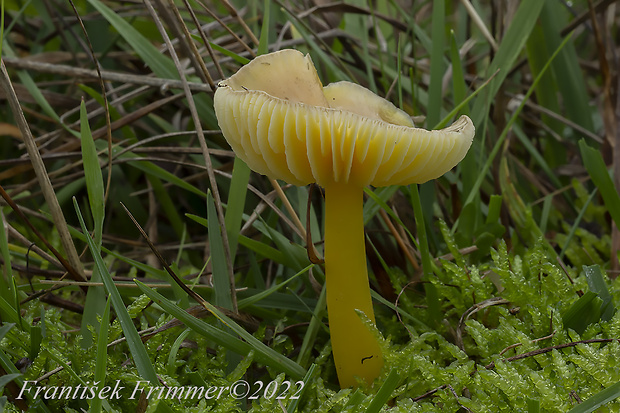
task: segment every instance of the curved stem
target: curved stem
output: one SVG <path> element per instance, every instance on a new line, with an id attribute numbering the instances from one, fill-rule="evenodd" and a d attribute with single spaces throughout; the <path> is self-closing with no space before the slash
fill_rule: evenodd
<path id="1" fill-rule="evenodd" d="M 378 376 L 383 365 L 383 360 L 378 342 L 354 309 L 360 310 L 374 323 L 375 321 L 370 292 L 366 262 L 363 220 L 363 188 L 353 185 L 334 183 L 325 188 L 326 207 L 325 228 L 325 255 L 327 304 L 333 356 L 341 388 L 359 385 L 355 376 L 362 378 L 369 385 Z"/>

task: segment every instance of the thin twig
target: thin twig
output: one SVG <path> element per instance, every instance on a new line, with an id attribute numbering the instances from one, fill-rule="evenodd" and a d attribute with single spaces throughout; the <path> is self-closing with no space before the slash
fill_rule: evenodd
<path id="1" fill-rule="evenodd" d="M 462 335 L 464 324 L 470 316 L 483 309 L 491 306 L 508 304 L 510 302 L 504 298 L 498 297 L 493 297 L 475 304 L 466 311 L 464 312 L 459 321 L 456 333 L 456 343 L 459 348 L 464 351 L 465 350 Z"/>
<path id="2" fill-rule="evenodd" d="M 616 341 L 620 342 L 620 339 L 591 339 L 587 340 L 583 340 L 575 342 L 566 343 L 558 345 L 535 350 L 503 359 L 502 362 L 510 362 L 523 359 L 550 352 L 556 350 L 573 347 L 582 344 L 605 343 Z M 488 370 L 495 368 L 495 362 L 492 362 L 484 367 Z"/>
<path id="3" fill-rule="evenodd" d="M 100 77 L 97 70 L 92 70 L 65 65 L 46 63 L 28 59 L 16 58 L 2 56 L 2 59 L 8 67 L 27 70 L 31 70 L 46 73 L 63 75 L 74 78 L 101 79 L 108 81 L 120 82 L 132 84 L 150 86 L 159 88 L 163 90 L 172 89 L 180 89 L 184 86 L 180 80 L 170 79 L 164 79 L 127 73 L 104 70 L 100 70 Z M 198 92 L 214 92 L 209 85 L 202 83 L 187 82 L 191 91 Z"/>

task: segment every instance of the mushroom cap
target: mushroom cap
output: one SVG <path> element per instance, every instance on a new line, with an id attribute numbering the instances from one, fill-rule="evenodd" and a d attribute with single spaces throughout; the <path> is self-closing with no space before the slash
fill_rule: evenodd
<path id="1" fill-rule="evenodd" d="M 256 172 L 300 186 L 315 182 L 324 187 L 334 182 L 379 186 L 421 183 L 441 176 L 464 158 L 473 140 L 475 128 L 468 116 L 462 116 L 453 124 L 445 129 L 430 131 L 414 127 L 410 117 L 391 103 L 361 86 L 348 82 L 339 82 L 323 87 L 310 57 L 292 49 L 287 49 L 257 57 L 232 76 L 219 84 L 214 97 L 215 112 L 223 134 L 235 153 Z"/>

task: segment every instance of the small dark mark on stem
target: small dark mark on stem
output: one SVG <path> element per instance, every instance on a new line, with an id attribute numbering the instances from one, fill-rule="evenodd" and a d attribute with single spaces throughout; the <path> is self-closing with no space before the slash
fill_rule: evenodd
<path id="1" fill-rule="evenodd" d="M 373 358 L 375 356 L 370 355 L 372 356 L 364 357 L 361 359 L 361 364 L 365 363 L 363 362 L 365 361 Z"/>

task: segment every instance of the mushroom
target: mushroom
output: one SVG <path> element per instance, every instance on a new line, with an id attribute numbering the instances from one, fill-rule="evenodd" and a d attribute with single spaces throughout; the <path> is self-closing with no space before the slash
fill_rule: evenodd
<path id="1" fill-rule="evenodd" d="M 214 98 L 215 113 L 224 136 L 236 154 L 255 172 L 299 186 L 316 183 L 325 189 L 325 259 L 327 306 L 333 356 L 341 388 L 358 387 L 360 378 L 368 385 L 379 375 L 383 364 L 381 348 L 370 327 L 356 311 L 361 311 L 369 321 L 375 323 L 366 264 L 363 219 L 363 189 L 367 186 L 405 185 L 424 182 L 441 176 L 463 159 L 473 141 L 474 127 L 468 116 L 462 116 L 446 129 L 430 131 L 414 127 L 411 117 L 387 101 L 361 86 L 344 81 L 322 86 L 310 57 L 295 50 L 287 49 L 257 57 L 229 78 L 219 83 Z"/>

